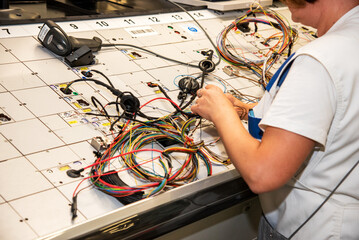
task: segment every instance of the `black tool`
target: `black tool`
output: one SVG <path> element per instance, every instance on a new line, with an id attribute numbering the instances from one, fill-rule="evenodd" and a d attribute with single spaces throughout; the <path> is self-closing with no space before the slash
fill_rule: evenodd
<path id="1" fill-rule="evenodd" d="M 42 27 L 38 35 L 38 38 L 42 45 L 54 53 L 61 56 L 66 56 L 83 46 L 89 47 L 93 52 L 97 52 L 101 49 L 102 41 L 99 37 L 93 37 L 93 39 L 89 39 L 77 38 L 67 35 L 57 24 L 50 20 L 47 20 Z"/>

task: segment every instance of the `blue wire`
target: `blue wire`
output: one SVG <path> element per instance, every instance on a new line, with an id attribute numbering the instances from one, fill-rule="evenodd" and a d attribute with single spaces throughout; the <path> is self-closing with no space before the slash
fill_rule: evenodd
<path id="1" fill-rule="evenodd" d="M 227 87 L 226 86 L 222 81 L 222 80 L 215 76 L 213 76 L 224 88 L 223 92 L 225 93 L 227 91 Z"/>

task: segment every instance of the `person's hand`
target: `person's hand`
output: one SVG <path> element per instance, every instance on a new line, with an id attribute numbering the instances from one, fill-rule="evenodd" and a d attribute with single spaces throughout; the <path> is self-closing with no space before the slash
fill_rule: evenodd
<path id="1" fill-rule="evenodd" d="M 249 109 L 251 109 L 258 104 L 256 103 L 252 103 L 246 104 L 248 103 L 243 103 L 243 102 L 236 98 L 232 95 L 228 93 L 225 93 L 226 96 L 232 104 L 237 113 L 241 120 L 246 120 L 248 119 L 248 115 Z"/>
<path id="2" fill-rule="evenodd" d="M 237 104 L 235 103 L 238 101 L 240 101 L 232 95 L 233 94 L 227 93 L 225 95 L 232 104 L 233 106 Z"/>
<path id="3" fill-rule="evenodd" d="M 233 105 L 231 101 L 226 96 L 220 88 L 216 86 L 212 85 L 207 85 L 206 87 L 198 90 L 197 93 L 198 98 L 196 102 L 191 108 L 192 112 L 198 114 L 204 118 L 209 120 L 213 122 L 227 115 L 228 111 L 234 111 Z"/>

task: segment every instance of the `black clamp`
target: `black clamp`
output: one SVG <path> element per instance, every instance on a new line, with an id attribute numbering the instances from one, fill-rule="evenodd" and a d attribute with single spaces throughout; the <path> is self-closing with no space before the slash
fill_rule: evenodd
<path id="1" fill-rule="evenodd" d="M 211 72 L 215 70 L 215 64 L 212 60 L 213 54 L 213 50 L 208 50 L 206 56 L 207 54 L 207 58 L 199 62 L 199 67 L 203 73 L 207 73 Z"/>

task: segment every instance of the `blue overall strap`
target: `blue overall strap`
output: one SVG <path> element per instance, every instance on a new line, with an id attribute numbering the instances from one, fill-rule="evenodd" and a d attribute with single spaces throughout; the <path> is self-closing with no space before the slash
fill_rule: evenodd
<path id="1" fill-rule="evenodd" d="M 280 87 L 284 81 L 284 80 L 286 77 L 293 62 L 293 61 L 288 64 L 287 64 L 294 55 L 296 53 L 294 53 L 290 55 L 286 60 L 275 73 L 270 80 L 266 87 L 266 91 L 270 92 L 269 91 L 273 85 L 276 81 L 279 75 L 282 71 L 285 66 L 285 69 L 279 80 L 277 84 L 278 87 Z"/>
<path id="2" fill-rule="evenodd" d="M 266 90 L 268 93 L 276 81 L 280 73 L 281 73 L 283 69 L 284 67 L 284 70 L 279 79 L 276 86 L 280 87 L 284 81 L 290 69 L 293 62 L 294 61 L 288 62 L 294 55 L 294 53 L 287 58 L 287 59 L 275 73 L 267 85 Z M 263 132 L 259 127 L 259 122 L 263 119 L 255 117 L 254 114 L 253 110 L 251 109 L 248 114 L 248 130 L 249 132 L 252 136 L 253 137 L 257 139 L 262 139 L 263 133 Z"/>
<path id="3" fill-rule="evenodd" d="M 252 137 L 253 137 L 257 139 L 261 139 L 263 135 L 263 131 L 259 128 L 259 122 L 263 119 L 259 118 L 256 118 L 252 109 L 250 109 L 248 115 L 248 130 Z"/>

